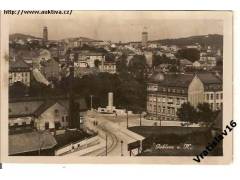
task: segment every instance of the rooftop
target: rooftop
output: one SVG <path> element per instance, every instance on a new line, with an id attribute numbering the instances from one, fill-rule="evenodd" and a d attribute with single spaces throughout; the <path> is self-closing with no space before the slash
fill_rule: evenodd
<path id="1" fill-rule="evenodd" d="M 13 155 L 27 152 L 38 151 L 39 149 L 43 150 L 48 149 L 50 149 L 57 145 L 57 143 L 55 139 L 50 132 L 31 132 L 29 133 L 25 133 L 19 134 L 9 135 L 9 155 Z"/>

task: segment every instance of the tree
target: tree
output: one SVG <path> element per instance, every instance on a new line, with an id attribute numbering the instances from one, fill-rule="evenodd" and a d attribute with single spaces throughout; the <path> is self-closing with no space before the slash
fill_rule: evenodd
<path id="1" fill-rule="evenodd" d="M 147 66 L 146 61 L 146 60 L 145 56 L 139 55 L 135 55 L 130 61 L 128 67 L 129 72 L 132 74 L 135 79 L 139 81 L 143 81 L 144 79 L 145 70 Z"/>
<path id="2" fill-rule="evenodd" d="M 192 123 L 196 122 L 196 110 L 188 101 L 187 103 L 183 103 L 179 109 L 177 111 L 177 115 L 181 121 L 183 121 L 187 122 Z"/>
<path id="3" fill-rule="evenodd" d="M 200 103 L 200 105 L 199 103 L 197 107 L 198 113 L 197 111 L 198 117 L 198 121 L 200 122 L 204 122 L 208 124 L 211 124 L 215 119 L 217 115 L 217 112 L 216 112 L 211 109 L 209 104 L 207 103 Z"/>
<path id="4" fill-rule="evenodd" d="M 178 50 L 178 51 L 176 55 L 177 58 L 187 59 L 192 62 L 197 61 L 200 59 L 200 51 L 198 49 L 194 48 L 186 48 L 182 49 Z"/>
<path id="5" fill-rule="evenodd" d="M 14 83 L 13 84 L 13 85 L 9 87 L 9 96 L 12 97 L 22 97 L 26 95 L 28 91 L 28 87 L 26 85 L 19 81 L 18 81 Z"/>

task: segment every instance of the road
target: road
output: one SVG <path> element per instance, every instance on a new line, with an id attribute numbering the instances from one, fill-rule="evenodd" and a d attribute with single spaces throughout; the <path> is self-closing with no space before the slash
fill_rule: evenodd
<path id="1" fill-rule="evenodd" d="M 123 119 L 125 118 L 117 118 L 114 116 L 105 115 L 94 112 L 88 112 L 86 118 L 86 120 L 85 125 L 89 128 L 93 130 L 98 132 L 99 136 L 103 139 L 106 139 L 106 135 L 107 137 L 107 156 L 129 156 L 130 153 L 127 149 L 127 145 L 130 143 L 143 138 L 139 135 L 136 135 L 136 134 L 129 131 L 124 124 L 127 121 Z M 106 146 L 99 150 L 91 153 L 87 154 L 89 156 L 106 156 Z M 94 125 L 94 122 L 97 122 L 97 125 Z"/>

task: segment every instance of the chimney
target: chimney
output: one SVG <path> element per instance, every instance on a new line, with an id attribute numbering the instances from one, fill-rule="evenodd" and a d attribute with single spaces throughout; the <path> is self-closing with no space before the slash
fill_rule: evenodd
<path id="1" fill-rule="evenodd" d="M 108 94 L 108 105 L 111 109 L 113 106 L 113 94 L 114 93 L 110 92 Z"/>

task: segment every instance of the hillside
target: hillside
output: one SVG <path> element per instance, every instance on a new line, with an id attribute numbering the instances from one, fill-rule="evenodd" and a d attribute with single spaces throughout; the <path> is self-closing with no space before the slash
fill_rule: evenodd
<path id="1" fill-rule="evenodd" d="M 20 39 L 24 40 L 25 42 L 28 38 L 35 39 L 41 39 L 41 38 L 30 35 L 23 34 L 19 33 L 13 33 L 15 34 L 10 34 L 9 36 L 9 40 Z"/>
<path id="2" fill-rule="evenodd" d="M 184 38 L 170 39 L 155 40 L 151 42 L 156 42 L 160 43 L 164 45 L 174 45 L 183 46 L 195 44 L 197 43 L 203 46 L 211 46 L 213 47 L 222 49 L 223 47 L 223 35 L 215 34 L 208 34 L 210 35 L 193 36 Z"/>

